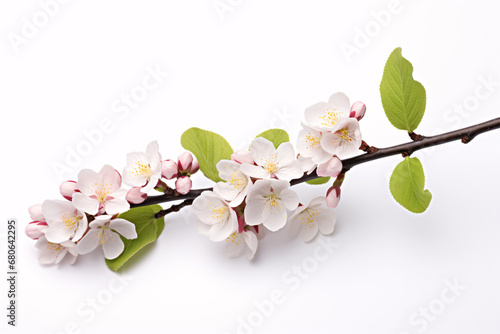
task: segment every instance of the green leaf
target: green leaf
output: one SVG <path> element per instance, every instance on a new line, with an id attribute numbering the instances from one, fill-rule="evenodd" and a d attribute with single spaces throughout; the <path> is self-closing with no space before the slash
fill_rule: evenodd
<path id="1" fill-rule="evenodd" d="M 256 138 L 261 137 L 262 137 L 270 141 L 274 144 L 275 148 L 278 148 L 280 144 L 290 141 L 288 133 L 284 130 L 280 129 L 269 129 L 259 134 Z"/>
<path id="2" fill-rule="evenodd" d="M 181 144 L 185 149 L 191 151 L 199 161 L 200 169 L 206 177 L 216 182 L 222 181 L 219 176 L 219 173 L 216 167 L 217 163 L 221 160 L 230 160 L 233 150 L 227 141 L 221 136 L 212 132 L 194 127 L 185 131 L 181 137 Z"/>
<path id="3" fill-rule="evenodd" d="M 118 218 L 121 218 L 131 222 L 135 225 L 138 237 L 135 239 L 129 240 L 122 237 L 121 238 L 125 246 L 124 250 L 120 256 L 112 260 L 105 259 L 109 268 L 114 271 L 118 270 L 122 265 L 145 246 L 156 241 L 161 234 L 165 226 L 164 217 L 155 219 L 154 214 L 162 209 L 162 207 L 158 205 L 151 205 L 149 206 L 134 208 L 119 215 Z"/>
<path id="4" fill-rule="evenodd" d="M 425 182 L 425 177 L 422 165 L 418 158 L 414 158 L 406 157 L 402 162 L 397 165 L 392 174 L 390 180 L 390 191 L 396 201 L 408 210 L 414 213 L 423 213 L 427 208 L 432 198 L 432 194 L 428 190 L 424 190 Z"/>
<path id="5" fill-rule="evenodd" d="M 412 64 L 402 56 L 401 48 L 396 48 L 391 54 L 387 61 L 385 66 L 382 80 L 380 86 L 380 90 L 382 102 L 386 115 L 389 120 L 396 128 L 413 132 L 419 124 L 424 114 L 426 106 L 426 93 L 422 84 L 414 80 L 412 76 L 413 68 Z"/>
<path id="6" fill-rule="evenodd" d="M 319 185 L 327 183 L 330 179 L 330 177 L 321 177 L 307 181 L 306 182 L 307 184 L 314 185 Z"/>

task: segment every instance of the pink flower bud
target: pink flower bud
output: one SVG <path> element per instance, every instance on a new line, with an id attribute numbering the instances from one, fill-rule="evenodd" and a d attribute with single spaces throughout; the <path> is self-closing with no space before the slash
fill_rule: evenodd
<path id="1" fill-rule="evenodd" d="M 365 104 L 359 101 L 353 104 L 351 108 L 350 117 L 355 118 L 359 121 L 364 117 L 366 111 L 366 107 Z"/>
<path id="2" fill-rule="evenodd" d="M 37 204 L 30 206 L 28 209 L 30 217 L 33 221 L 44 222 L 45 222 L 45 219 L 42 212 L 42 204 Z"/>
<path id="3" fill-rule="evenodd" d="M 189 171 L 191 167 L 193 162 L 193 158 L 192 154 L 188 152 L 183 152 L 178 158 L 178 163 L 177 161 L 179 172 L 184 173 Z"/>
<path id="4" fill-rule="evenodd" d="M 343 168 L 341 160 L 336 156 L 333 156 L 331 159 L 324 163 L 319 165 L 317 168 L 316 172 L 318 176 L 323 177 L 336 177 L 339 175 Z"/>
<path id="5" fill-rule="evenodd" d="M 25 230 L 25 234 L 30 238 L 34 240 L 36 240 L 45 234 L 45 232 L 48 228 L 48 226 L 46 222 L 34 221 L 30 223 L 29 223 Z"/>
<path id="6" fill-rule="evenodd" d="M 199 165 L 198 161 L 195 159 L 194 159 L 192 164 L 190 170 L 188 171 L 191 175 L 196 173 L 199 169 L 200 166 Z"/>
<path id="7" fill-rule="evenodd" d="M 161 166 L 162 170 L 162 176 L 169 180 L 177 177 L 178 169 L 178 168 L 177 164 L 173 161 L 169 159 L 163 161 Z"/>
<path id="8" fill-rule="evenodd" d="M 338 204 L 339 204 L 341 191 L 340 186 L 332 186 L 332 187 L 328 189 L 326 197 L 326 203 L 329 208 L 336 208 Z"/>
<path id="9" fill-rule="evenodd" d="M 191 190 L 192 186 L 192 182 L 189 176 L 182 176 L 176 180 L 175 185 L 177 192 L 183 195 L 188 193 Z"/>
<path id="10" fill-rule="evenodd" d="M 60 192 L 62 196 L 66 199 L 70 201 L 72 201 L 72 197 L 75 192 L 80 192 L 77 186 L 77 182 L 73 181 L 65 181 L 61 183 L 60 188 Z"/>
<path id="11" fill-rule="evenodd" d="M 129 203 L 134 204 L 139 204 L 143 202 L 144 202 L 147 197 L 147 194 L 141 192 L 142 187 L 133 187 L 127 192 L 126 199 Z"/>
<path id="12" fill-rule="evenodd" d="M 246 150 L 237 150 L 239 151 L 235 151 L 231 156 L 231 159 L 236 162 L 242 164 L 244 163 L 253 164 L 251 165 L 255 164 L 250 151 Z"/>

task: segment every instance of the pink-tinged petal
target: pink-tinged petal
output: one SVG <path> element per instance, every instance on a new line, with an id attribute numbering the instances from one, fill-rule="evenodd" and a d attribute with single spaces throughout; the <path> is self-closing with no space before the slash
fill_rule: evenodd
<path id="1" fill-rule="evenodd" d="M 327 114 L 327 110 L 332 109 L 332 106 L 325 102 L 320 102 L 306 108 L 304 115 L 305 121 L 308 126 L 316 130 L 320 131 L 328 127 L 329 123 L 325 122 L 323 118 Z"/>
<path id="2" fill-rule="evenodd" d="M 79 221 L 78 226 L 72 239 L 73 242 L 80 240 L 86 231 L 88 227 L 88 222 L 87 218 L 85 214 L 82 214 L 82 219 Z"/>
<path id="3" fill-rule="evenodd" d="M 81 212 L 85 212 L 89 214 L 94 215 L 98 212 L 99 208 L 99 202 L 100 201 L 95 198 L 91 198 L 87 196 L 82 193 L 75 193 L 73 196 L 72 202 L 75 208 Z"/>
<path id="4" fill-rule="evenodd" d="M 128 201 L 124 198 L 114 198 L 110 200 L 108 200 L 104 203 L 104 207 L 107 214 L 112 215 L 122 213 L 127 211 L 130 209 L 130 205 Z"/>
<path id="5" fill-rule="evenodd" d="M 250 150 L 253 159 L 257 165 L 263 165 L 270 155 L 274 155 L 276 151 L 275 147 L 274 147 L 273 143 L 266 139 L 261 137 L 257 137 L 259 138 L 254 139 L 250 146 Z M 247 175 L 251 174 L 246 173 Z"/>
<path id="6" fill-rule="evenodd" d="M 183 152 L 178 158 L 177 164 L 180 172 L 188 172 L 190 169 L 193 162 L 193 155 L 189 152 Z"/>
<path id="7" fill-rule="evenodd" d="M 66 255 L 68 251 L 66 250 L 68 249 L 65 249 L 56 257 L 55 264 L 59 264 Z"/>
<path id="8" fill-rule="evenodd" d="M 105 258 L 111 260 L 116 258 L 123 252 L 124 248 L 124 244 L 120 237 L 117 233 L 113 232 L 111 232 L 111 236 L 108 240 L 108 242 L 102 243 L 102 247 Z"/>
<path id="9" fill-rule="evenodd" d="M 291 186 L 290 185 L 289 181 L 285 180 L 282 180 L 270 179 L 267 184 L 268 186 L 266 195 L 268 195 L 270 191 L 271 188 L 272 190 L 272 191 L 276 193 L 280 193 L 284 190 L 289 188 Z"/>
<path id="10" fill-rule="evenodd" d="M 240 192 L 237 195 L 234 199 L 230 201 L 229 206 L 234 207 L 236 207 L 240 205 L 245 199 L 247 195 L 252 188 L 252 185 L 251 180 L 248 180 L 248 185 Z"/>
<path id="11" fill-rule="evenodd" d="M 255 164 L 254 160 L 250 151 L 246 150 L 237 150 L 231 155 L 231 159 L 236 162 L 240 164 L 246 163 L 251 165 Z"/>
<path id="12" fill-rule="evenodd" d="M 209 233 L 209 237 L 211 241 L 217 242 L 222 241 L 228 237 L 237 230 L 238 224 L 235 211 L 230 210 L 232 211 L 228 217 L 227 221 L 213 225 L 210 229 Z"/>
<path id="13" fill-rule="evenodd" d="M 30 206 L 28 209 L 30 217 L 33 221 L 45 222 L 45 219 L 42 212 L 42 204 L 37 204 Z"/>
<path id="14" fill-rule="evenodd" d="M 341 138 L 334 133 L 330 132 L 328 133 L 324 133 L 321 139 L 321 145 L 324 151 L 329 153 L 329 154 L 333 155 L 338 153 L 341 142 Z"/>
<path id="15" fill-rule="evenodd" d="M 318 224 L 321 234 L 326 235 L 333 233 L 336 220 L 336 216 L 334 211 L 327 209 L 317 208 L 319 209 L 316 209 L 319 213 L 320 218 L 317 219 Z"/>
<path id="16" fill-rule="evenodd" d="M 213 191 L 225 200 L 230 201 L 234 200 L 239 193 L 239 191 L 235 190 L 233 186 L 225 182 L 219 182 L 214 185 L 213 190 Z"/>
<path id="17" fill-rule="evenodd" d="M 308 175 L 312 173 L 315 170 L 316 166 L 316 165 L 312 159 L 313 158 L 308 158 L 304 157 L 301 155 L 299 155 L 297 160 L 301 165 L 301 170 Z"/>
<path id="18" fill-rule="evenodd" d="M 58 221 L 62 220 L 63 216 L 73 216 L 75 211 L 74 205 L 70 202 L 62 200 L 45 200 L 42 205 L 42 211 L 46 221 L 50 227 L 52 222 Z"/>
<path id="19" fill-rule="evenodd" d="M 172 160 L 168 159 L 170 160 L 165 160 L 163 161 L 161 166 L 162 170 L 162 176 L 168 180 L 170 180 L 177 177 L 178 173 L 178 167 L 176 163 Z"/>
<path id="20" fill-rule="evenodd" d="M 281 144 L 280 144 L 276 151 L 276 154 L 280 163 L 280 165 L 287 165 L 291 163 L 296 160 L 296 157 L 295 152 L 293 146 L 290 142 L 285 142 Z"/>
<path id="21" fill-rule="evenodd" d="M 359 101 L 356 101 L 352 106 L 350 112 L 350 117 L 355 118 L 359 121 L 363 118 L 366 112 L 366 107 L 364 103 Z"/>
<path id="22" fill-rule="evenodd" d="M 133 187 L 127 192 L 126 199 L 129 203 L 134 204 L 139 204 L 145 201 L 145 199 L 148 197 L 146 193 L 141 192 L 141 188 L 137 187 Z"/>
<path id="23" fill-rule="evenodd" d="M 97 173 L 92 170 L 88 169 L 84 169 L 79 172 L 78 176 L 78 180 L 77 184 L 79 189 L 81 193 L 87 196 L 91 196 L 95 195 L 94 189 L 94 185 L 101 182 L 101 178 L 100 177 Z"/>
<path id="24" fill-rule="evenodd" d="M 308 242 L 310 241 L 317 235 L 318 231 L 318 224 L 316 223 L 311 223 L 302 226 L 300 234 L 301 234 L 302 239 L 304 242 Z"/>
<path id="25" fill-rule="evenodd" d="M 287 219 L 287 212 L 285 208 L 277 206 L 273 207 L 269 206 L 263 211 L 263 220 L 264 218 L 263 224 L 266 228 L 273 232 L 277 231 L 285 226 Z"/>
<path id="26" fill-rule="evenodd" d="M 208 225 L 200 221 L 197 221 L 196 220 L 195 225 L 197 232 L 203 235 L 208 236 L 210 231 L 211 225 Z"/>
<path id="27" fill-rule="evenodd" d="M 113 216 L 111 215 L 99 215 L 101 216 L 96 216 L 93 221 L 89 224 L 89 227 L 92 229 L 96 229 L 103 226 L 110 221 Z"/>
<path id="28" fill-rule="evenodd" d="M 192 187 L 192 182 L 189 176 L 182 176 L 176 180 L 175 185 L 177 192 L 178 192 L 183 195 L 187 194 L 191 189 Z"/>
<path id="29" fill-rule="evenodd" d="M 326 197 L 326 202 L 328 207 L 331 208 L 336 208 L 339 203 L 340 199 L 341 191 L 339 186 L 335 186 L 328 189 Z"/>
<path id="30" fill-rule="evenodd" d="M 240 169 L 241 164 L 238 163 L 230 160 L 222 160 L 217 163 L 216 167 L 219 173 L 219 175 L 222 180 L 229 181 L 232 177 L 233 173 L 237 173 Z"/>
<path id="31" fill-rule="evenodd" d="M 267 211 L 267 206 L 266 202 L 264 198 L 254 198 L 256 199 L 249 200 L 244 210 L 245 220 L 247 225 L 251 225 L 252 226 L 262 224 L 264 221 L 263 214 L 264 216 L 264 211 Z"/>
<path id="32" fill-rule="evenodd" d="M 110 193 L 114 193 L 116 191 L 121 188 L 121 183 L 122 179 L 120 173 L 113 168 L 113 167 L 109 165 L 104 165 L 99 173 L 100 178 L 101 176 L 101 182 L 102 184 L 110 187 Z"/>
<path id="33" fill-rule="evenodd" d="M 77 250 L 79 254 L 85 254 L 89 253 L 95 249 L 96 249 L 99 244 L 98 231 L 97 229 L 90 229 L 87 233 L 78 243 L 76 247 L 76 251 Z"/>
<path id="34" fill-rule="evenodd" d="M 257 250 L 258 246 L 258 239 L 255 233 L 251 231 L 247 231 L 243 232 L 243 237 L 245 241 L 247 247 L 247 251 L 246 254 L 248 260 L 252 260 Z"/>
<path id="35" fill-rule="evenodd" d="M 340 117 L 349 117 L 350 111 L 350 103 L 349 98 L 343 93 L 339 92 L 331 95 L 328 102 L 331 105 L 340 113 Z"/>
<path id="36" fill-rule="evenodd" d="M 295 211 L 294 214 L 291 216 L 289 218 L 286 229 L 287 235 L 292 238 L 295 238 L 299 233 L 301 229 L 301 221 L 300 216 L 295 214 Z"/>
<path id="37" fill-rule="evenodd" d="M 159 152 L 159 146 L 157 141 L 152 141 L 152 142 L 148 144 L 145 154 L 148 161 L 150 165 L 153 170 L 159 169 L 161 164 L 161 156 Z"/>
<path id="38" fill-rule="evenodd" d="M 65 181 L 61 183 L 60 188 L 60 192 L 63 197 L 71 202 L 74 192 L 78 192 L 78 186 L 76 182 L 77 181 Z"/>
<path id="39" fill-rule="evenodd" d="M 227 239 L 226 237 L 225 247 L 226 255 L 231 258 L 237 257 L 241 255 L 244 251 L 246 247 L 246 245 L 242 235 L 237 232 L 232 233 Z"/>
<path id="40" fill-rule="evenodd" d="M 259 166 L 247 164 L 242 164 L 240 168 L 241 172 L 251 177 L 258 178 L 265 178 L 269 179 L 272 175 L 269 173 L 263 168 Z"/>
<path id="41" fill-rule="evenodd" d="M 342 162 L 338 157 L 334 156 L 328 161 L 318 166 L 316 172 L 318 176 L 323 177 L 337 177 L 340 173 L 341 172 L 343 167 Z"/>
<path id="42" fill-rule="evenodd" d="M 28 237 L 34 240 L 36 240 L 43 236 L 44 236 L 45 232 L 48 228 L 48 226 L 46 222 L 33 221 L 26 226 L 25 233 Z"/>
<path id="43" fill-rule="evenodd" d="M 311 200 L 307 208 L 317 209 L 316 208 L 326 205 L 326 197 L 322 196 L 320 196 Z"/>
<path id="44" fill-rule="evenodd" d="M 66 227 L 64 223 L 61 221 L 56 221 L 52 223 L 51 223 L 45 233 L 45 236 L 48 241 L 52 243 L 60 243 L 69 240 L 74 235 L 74 231 Z"/>
<path id="45" fill-rule="evenodd" d="M 136 229 L 134 224 L 126 220 L 118 218 L 118 219 L 111 220 L 109 227 L 127 239 L 133 239 L 137 238 L 137 234 Z"/>
<path id="46" fill-rule="evenodd" d="M 288 189 L 284 190 L 279 193 L 279 197 L 284 207 L 289 210 L 294 210 L 298 207 L 299 201 L 299 197 L 296 192 L 291 189 Z"/>
<path id="47" fill-rule="evenodd" d="M 286 166 L 280 168 L 275 174 L 278 179 L 283 180 L 290 181 L 294 179 L 297 179 L 303 176 L 303 172 L 300 164 L 297 160 L 292 162 Z"/>
<path id="48" fill-rule="evenodd" d="M 132 187 L 140 187 L 144 186 L 147 182 L 149 177 L 148 173 L 144 173 L 143 165 L 144 166 L 150 165 L 144 153 L 140 152 L 132 152 L 127 155 L 127 166 L 123 172 L 123 183 Z"/>
<path id="49" fill-rule="evenodd" d="M 159 179 L 157 177 L 153 176 L 152 176 L 146 184 L 141 188 L 141 192 L 142 192 L 146 194 L 150 191 L 155 188 L 155 187 L 158 183 Z"/>

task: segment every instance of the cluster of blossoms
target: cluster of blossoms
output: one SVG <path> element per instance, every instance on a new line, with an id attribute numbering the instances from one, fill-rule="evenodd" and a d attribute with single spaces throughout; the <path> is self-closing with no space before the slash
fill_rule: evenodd
<path id="1" fill-rule="evenodd" d="M 335 222 L 335 214 L 331 209 L 336 207 L 340 198 L 340 187 L 344 177 L 342 173 L 342 163 L 339 157 L 344 158 L 358 152 L 362 142 L 358 121 L 364 116 L 367 107 L 359 101 L 351 106 L 346 94 L 336 93 L 331 96 L 328 103 L 320 102 L 306 109 L 304 123 L 298 137 L 297 148 L 299 153 L 296 157 L 292 143 L 283 143 L 277 148 L 267 139 L 257 138 L 251 143 L 249 151 L 237 151 L 231 156 L 231 160 L 222 160 L 217 165 L 220 177 L 223 181 L 216 184 L 212 191 L 205 191 L 194 201 L 193 206 L 198 219 L 197 228 L 199 232 L 206 235 L 214 242 L 225 241 L 227 254 L 231 257 L 238 256 L 245 252 L 248 259 L 252 259 L 257 249 L 259 239 L 263 237 L 265 229 L 273 232 L 286 227 L 291 235 L 301 234 L 302 239 L 307 242 L 313 239 L 319 232 L 325 235 L 333 233 Z M 299 204 L 299 197 L 290 187 L 290 182 L 314 171 L 321 177 L 337 177 L 325 196 L 315 198 L 307 205 Z"/>
<path id="2" fill-rule="evenodd" d="M 33 205 L 29 209 L 30 216 L 33 221 L 26 227 L 25 233 L 31 238 L 37 241 L 36 246 L 39 250 L 39 261 L 43 264 L 58 264 L 67 254 L 73 264 L 78 255 L 89 253 L 100 246 L 106 259 L 115 259 L 124 251 L 124 244 L 121 238 L 132 239 L 137 238 L 135 225 L 127 220 L 117 218 L 119 214 L 128 211 L 131 204 L 142 203 L 147 197 L 147 193 L 153 188 L 164 193 L 169 188 L 161 177 L 170 180 L 176 178 L 175 186 L 179 194 L 186 194 L 191 188 L 190 175 L 198 170 L 198 164 L 190 153 L 183 153 L 176 163 L 169 160 L 162 161 L 157 141 L 148 144 L 145 152 L 135 152 L 127 155 L 127 166 L 123 172 L 123 176 L 111 166 L 106 165 L 97 173 L 89 169 L 80 170 L 77 181 L 66 181 L 61 184 L 60 189 L 61 195 L 67 200 L 47 200 L 40 204 Z M 128 191 L 122 187 L 122 182 L 131 187 Z"/>
<path id="3" fill-rule="evenodd" d="M 338 205 L 340 197 L 340 187 L 344 178 L 341 159 L 356 154 L 362 143 L 359 122 L 366 112 L 364 103 L 356 102 L 351 106 L 348 98 L 342 92 L 331 95 L 328 102 L 321 102 L 305 109 L 305 118 L 297 142 L 298 156 L 290 142 L 281 143 L 277 148 L 267 139 L 259 137 L 252 142 L 249 149 L 234 152 L 229 160 L 220 160 L 216 166 L 222 181 L 215 184 L 212 191 L 205 191 L 192 202 L 198 221 L 197 230 L 216 242 L 225 241 L 228 255 L 235 258 L 245 252 L 249 260 L 253 258 L 265 229 L 274 232 L 286 227 L 291 235 L 301 234 L 303 241 L 311 241 L 319 232 L 325 235 L 333 232 L 336 218 L 332 209 Z M 148 144 L 145 152 L 134 152 L 127 155 L 127 164 L 122 174 L 109 165 L 105 165 L 98 173 L 89 169 L 82 170 L 78 175 L 78 181 L 66 181 L 61 184 L 60 191 L 65 200 L 48 200 L 28 208 L 32 221 L 26 228 L 26 234 L 37 241 L 36 246 L 40 250 L 39 259 L 42 264 L 59 263 L 67 254 L 72 264 L 78 255 L 89 253 L 100 246 L 107 259 L 116 259 L 124 250 L 123 238 L 130 239 L 138 238 L 134 223 L 117 217 L 130 209 L 130 205 L 143 203 L 152 189 L 175 196 L 188 194 L 192 187 L 191 175 L 199 171 L 199 164 L 188 151 L 184 153 L 175 161 L 168 159 L 162 161 L 157 141 Z M 315 171 L 318 176 L 337 178 L 324 196 L 315 198 L 307 205 L 300 204 L 299 197 L 290 187 L 292 181 Z M 167 185 L 166 181 L 175 179 L 175 190 Z M 122 182 L 132 188 L 127 190 L 122 187 Z"/>

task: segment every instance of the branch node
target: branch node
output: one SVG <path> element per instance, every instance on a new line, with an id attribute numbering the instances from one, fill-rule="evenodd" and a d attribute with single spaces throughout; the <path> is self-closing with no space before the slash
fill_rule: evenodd
<path id="1" fill-rule="evenodd" d="M 461 140 L 462 143 L 466 144 L 468 143 L 474 139 L 474 136 L 472 135 L 466 135 L 462 137 Z"/>
<path id="2" fill-rule="evenodd" d="M 377 152 L 379 149 L 373 146 L 370 146 L 364 141 L 363 140 L 359 148 L 359 149 L 370 154 L 373 153 Z"/>
<path id="3" fill-rule="evenodd" d="M 423 140 L 425 137 L 419 134 L 417 134 L 414 132 L 409 132 L 408 134 L 411 139 L 416 142 L 419 141 Z"/>
<path id="4" fill-rule="evenodd" d="M 402 153 L 402 157 L 405 158 L 411 156 L 411 153 L 413 152 L 406 151 Z"/>

